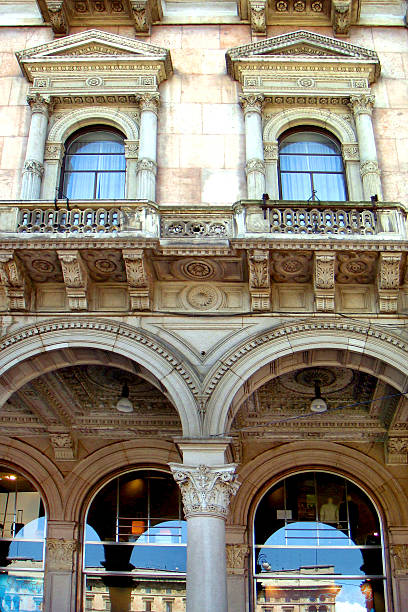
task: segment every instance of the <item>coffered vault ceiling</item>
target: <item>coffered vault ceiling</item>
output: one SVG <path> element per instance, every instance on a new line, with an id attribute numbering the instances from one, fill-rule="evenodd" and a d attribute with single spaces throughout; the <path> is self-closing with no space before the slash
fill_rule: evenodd
<path id="1" fill-rule="evenodd" d="M 138 435 L 153 437 L 166 437 L 181 434 L 180 420 L 176 411 L 165 395 L 150 382 L 145 380 L 139 375 L 116 368 L 100 365 L 86 365 L 67 367 L 47 373 L 27 383 L 11 396 L 1 410 L 0 417 L 2 430 L 15 435 L 23 434 L 40 435 L 59 427 L 75 432 L 81 437 L 94 436 L 114 438 Z M 135 411 L 129 414 L 120 414 L 115 407 L 121 393 L 125 380 L 129 386 L 130 396 Z"/>
<path id="2" fill-rule="evenodd" d="M 365 441 L 383 439 L 394 419 L 397 407 L 404 400 L 393 387 L 368 374 L 347 368 L 326 366 L 317 368 L 303 368 L 272 379 L 253 392 L 240 407 L 232 423 L 232 433 L 242 438 L 291 439 L 318 438 L 345 440 L 351 439 Z M 320 380 L 322 397 L 327 401 L 329 412 L 321 414 L 313 414 L 310 410 L 310 403 L 314 396 L 314 379 Z"/>

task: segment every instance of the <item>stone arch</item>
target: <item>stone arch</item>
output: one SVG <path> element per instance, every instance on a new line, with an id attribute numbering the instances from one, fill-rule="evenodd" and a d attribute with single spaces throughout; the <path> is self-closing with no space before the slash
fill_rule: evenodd
<path id="1" fill-rule="evenodd" d="M 389 471 L 374 459 L 361 452 L 337 443 L 320 441 L 316 442 L 298 441 L 281 445 L 262 453 L 241 468 L 239 474 L 241 485 L 235 497 L 231 502 L 229 522 L 236 525 L 249 525 L 256 500 L 260 499 L 268 487 L 292 473 L 315 469 L 332 471 L 346 477 L 362 488 L 371 498 L 382 516 L 384 525 L 392 526 L 408 524 L 408 498 L 399 484 Z"/>
<path id="2" fill-rule="evenodd" d="M 280 135 L 289 128 L 304 125 L 314 125 L 325 129 L 334 134 L 338 139 L 342 145 L 349 144 L 357 145 L 357 137 L 351 125 L 340 115 L 329 110 L 323 109 L 304 108 L 300 107 L 295 109 L 285 109 L 270 119 L 266 124 L 264 130 L 264 143 L 277 143 Z"/>
<path id="3" fill-rule="evenodd" d="M 17 439 L 5 438 L 0 438 L 0 455 L 2 464 L 14 469 L 29 479 L 37 488 L 42 497 L 48 519 L 62 519 L 64 503 L 63 502 L 64 479 L 62 474 L 55 465 L 44 453 L 30 445 Z"/>
<path id="4" fill-rule="evenodd" d="M 168 396 L 179 414 L 184 436 L 200 436 L 200 421 L 195 399 L 198 388 L 194 374 L 188 370 L 180 355 L 166 346 L 161 341 L 145 332 L 126 325 L 114 323 L 100 319 L 79 319 L 71 318 L 50 321 L 24 328 L 15 333 L 5 337 L 0 344 L 0 405 L 2 405 L 15 390 L 30 380 L 40 375 L 42 366 L 49 370 L 68 366 L 64 359 L 54 359 L 51 353 L 63 349 L 76 348 L 81 349 L 99 349 L 124 356 L 139 364 L 154 376 L 166 390 Z M 36 364 L 41 370 L 26 361 L 42 354 L 44 361 Z M 13 368 L 17 374 L 13 376 Z M 77 363 L 81 363 L 80 356 Z"/>
<path id="5" fill-rule="evenodd" d="M 316 320 L 309 322 L 302 322 L 280 326 L 251 338 L 225 355 L 224 359 L 213 368 L 205 382 L 205 390 L 210 397 L 208 401 L 204 429 L 208 435 L 218 435 L 226 433 L 246 393 L 251 392 L 255 387 L 251 387 L 253 376 L 257 386 L 284 372 L 316 364 L 310 363 L 302 364 L 302 355 L 321 349 L 332 351 L 342 351 L 343 355 L 341 365 L 366 372 L 392 385 L 399 391 L 406 391 L 408 387 L 407 346 L 404 341 L 386 331 L 362 323 L 330 322 Z M 289 358 L 284 370 L 278 371 L 279 359 Z M 334 359 L 332 365 L 339 365 Z M 238 401 L 233 402 L 237 394 Z"/>
<path id="6" fill-rule="evenodd" d="M 140 439 L 123 442 L 117 442 L 96 451 L 77 464 L 65 483 L 65 520 L 78 521 L 82 520 L 90 501 L 94 494 L 98 490 L 112 478 L 123 472 L 140 467 L 147 468 L 159 468 L 168 470 L 168 462 L 181 460 L 174 444 L 163 440 Z"/>
<path id="7" fill-rule="evenodd" d="M 49 143 L 59 143 L 63 144 L 70 135 L 79 128 L 102 123 L 116 128 L 123 132 L 128 140 L 134 141 L 139 139 L 139 131 L 136 122 L 124 112 L 117 109 L 106 107 L 91 107 L 87 108 L 82 108 L 65 114 L 55 122 L 50 131 L 48 137 Z"/>

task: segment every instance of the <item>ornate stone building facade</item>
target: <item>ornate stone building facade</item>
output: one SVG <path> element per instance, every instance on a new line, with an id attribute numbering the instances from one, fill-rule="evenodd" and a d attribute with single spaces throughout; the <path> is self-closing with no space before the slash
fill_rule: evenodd
<path id="1" fill-rule="evenodd" d="M 196 0 L 2 0 L 0 7 L 0 604 L 1 610 L 160 612 L 404 612 L 408 598 L 408 335 L 407 330 L 408 288 L 408 130 L 408 35 L 404 0 Z"/>

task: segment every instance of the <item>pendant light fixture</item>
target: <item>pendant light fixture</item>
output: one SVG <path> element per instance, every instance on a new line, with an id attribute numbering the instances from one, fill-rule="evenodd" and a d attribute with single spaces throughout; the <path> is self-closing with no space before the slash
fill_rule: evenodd
<path id="1" fill-rule="evenodd" d="M 133 405 L 131 401 L 129 399 L 129 389 L 127 383 L 125 382 L 123 386 L 121 396 L 116 404 L 116 408 L 119 412 L 128 413 L 133 412 Z"/>
<path id="2" fill-rule="evenodd" d="M 315 396 L 310 405 L 310 409 L 312 412 L 319 413 L 325 412 L 328 409 L 327 404 L 321 396 L 320 381 L 315 379 L 314 383 L 315 387 Z"/>

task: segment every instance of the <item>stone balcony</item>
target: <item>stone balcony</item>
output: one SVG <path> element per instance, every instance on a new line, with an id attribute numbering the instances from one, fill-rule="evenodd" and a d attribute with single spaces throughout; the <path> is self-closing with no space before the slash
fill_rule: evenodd
<path id="1" fill-rule="evenodd" d="M 0 233 L 45 234 L 59 236 L 67 234 L 73 236 L 87 235 L 112 236 L 132 234 L 141 238 L 155 238 L 161 240 L 189 240 L 211 242 L 255 237 L 272 240 L 283 237 L 298 240 L 303 238 L 372 239 L 405 240 L 407 230 L 406 209 L 399 203 L 340 202 L 268 201 L 241 200 L 230 207 L 171 207 L 161 208 L 154 203 L 146 200 L 128 201 L 77 201 L 66 204 L 64 199 L 55 204 L 47 201 L 0 202 Z"/>
<path id="2" fill-rule="evenodd" d="M 127 313 L 131 312 L 232 314 L 265 313 L 349 313 L 390 315 L 408 310 L 407 226 L 405 209 L 399 203 L 258 201 L 243 200 L 228 207 L 161 207 L 147 200 L 129 201 L 65 202 L 67 201 L 2 201 L 0 207 L 0 311 L 47 313 L 66 311 L 84 311 L 110 313 Z"/>

